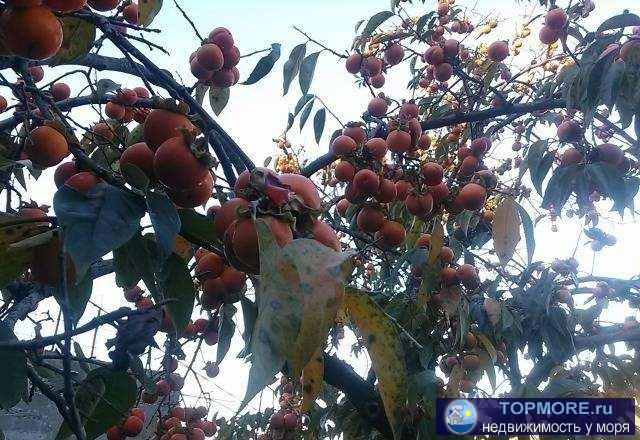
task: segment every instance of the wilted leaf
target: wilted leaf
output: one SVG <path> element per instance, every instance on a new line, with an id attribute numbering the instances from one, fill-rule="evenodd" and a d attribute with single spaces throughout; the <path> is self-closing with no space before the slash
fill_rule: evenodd
<path id="1" fill-rule="evenodd" d="M 143 199 L 114 186 L 106 184 L 98 184 L 86 194 L 81 193 L 65 185 L 58 190 L 54 197 L 53 205 L 60 225 L 64 230 L 65 247 L 74 260 L 78 273 L 83 274 L 90 264 L 127 242 L 134 235 L 138 228 L 140 220 L 145 212 Z"/>
<path id="2" fill-rule="evenodd" d="M 57 53 L 50 61 L 50 65 L 54 66 L 62 64 L 68 64 L 87 54 L 93 45 L 96 37 L 96 28 L 94 24 L 89 21 L 68 15 L 61 18 L 64 37 L 61 48 Z"/>
<path id="3" fill-rule="evenodd" d="M 247 390 L 244 400 L 245 404 L 272 379 L 273 375 L 281 368 L 285 360 L 289 361 L 290 373 L 297 378 L 318 347 L 324 343 L 344 291 L 345 268 L 350 254 L 336 252 L 314 240 L 308 239 L 298 239 L 282 248 L 277 245 L 265 221 L 257 220 L 256 225 L 260 247 L 260 275 L 257 295 L 258 301 L 258 315 L 254 328 L 251 344 L 252 362 Z"/>
<path id="4" fill-rule="evenodd" d="M 301 64 L 306 52 L 306 43 L 302 43 L 294 47 L 290 54 L 289 58 L 285 64 L 283 70 L 283 95 L 287 94 L 291 83 L 298 73 L 300 69 Z"/>
<path id="5" fill-rule="evenodd" d="M 273 43 L 271 46 L 271 51 L 266 55 L 259 60 L 254 69 L 249 76 L 242 84 L 247 85 L 253 84 L 257 82 L 268 74 L 272 69 L 276 62 L 280 58 L 281 52 L 281 45 L 278 43 Z"/>
<path id="6" fill-rule="evenodd" d="M 7 348 L 0 348 L 0 375 L 3 379 L 3 383 L 0 387 L 0 408 L 7 410 L 16 405 L 22 398 L 26 396 L 27 389 L 26 357 L 23 350 Z M 5 323 L 0 320 L 0 341 L 13 341 L 17 340 L 10 327 Z"/>
<path id="7" fill-rule="evenodd" d="M 216 115 L 220 115 L 228 103 L 230 96 L 230 88 L 217 88 L 211 87 L 209 90 L 209 101 L 213 111 Z"/>
<path id="8" fill-rule="evenodd" d="M 345 302 L 349 315 L 353 320 L 366 347 L 378 380 L 378 387 L 385 409 L 386 414 L 396 440 L 402 437 L 403 414 L 406 406 L 408 394 L 408 380 L 401 340 L 393 322 L 367 293 L 352 289 L 346 289 Z"/>
<path id="9" fill-rule="evenodd" d="M 495 217 L 492 224 L 494 248 L 502 266 L 505 267 L 513 257 L 516 247 L 520 240 L 520 228 L 521 222 L 515 200 L 511 197 L 505 197 L 494 211 Z"/>
<path id="10" fill-rule="evenodd" d="M 302 412 L 308 412 L 312 407 L 322 388 L 324 372 L 324 362 L 323 347 L 319 347 L 312 357 L 308 364 L 304 368 L 302 372 L 302 385 L 303 399 L 301 408 Z"/>
<path id="11" fill-rule="evenodd" d="M 162 7 L 163 1 L 161 0 L 138 0 L 139 14 L 139 21 L 142 26 L 149 26 L 153 20 L 160 11 Z"/>

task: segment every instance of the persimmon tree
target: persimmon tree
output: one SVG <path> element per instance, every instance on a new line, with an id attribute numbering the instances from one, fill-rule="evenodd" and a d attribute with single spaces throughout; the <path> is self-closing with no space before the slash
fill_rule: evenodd
<path id="1" fill-rule="evenodd" d="M 0 217 L 0 409 L 31 403 L 35 392 L 49 399 L 63 418 L 56 438 L 94 439 L 105 433 L 108 440 L 142 436 L 161 440 L 335 438 L 429 438 L 434 436 L 435 398 L 461 396 L 633 396 L 638 384 L 640 327 L 633 316 L 612 323 L 601 320 L 602 313 L 621 304 L 638 309 L 640 281 L 596 275 L 570 254 L 548 262 L 535 259 L 535 247 L 554 246 L 539 233 L 562 222 L 580 222 L 593 252 L 616 244 L 616 237 L 597 227 L 601 218 L 617 221 L 635 213 L 640 129 L 640 17 L 626 10 L 590 28 L 585 21 L 596 8 L 591 0 L 524 2 L 530 15 L 507 36 L 495 18 L 478 16 L 465 2 L 394 1 L 390 8 L 358 22 L 354 42 L 336 50 L 296 27 L 301 40 L 282 65 L 284 95 L 297 78 L 302 94 L 276 141 L 277 158 L 259 168 L 217 121 L 236 87 L 250 87 L 273 71 L 282 56 L 279 43 L 260 51 L 236 47 L 232 32 L 222 26 L 201 34 L 183 7 L 174 3 L 197 37 L 187 62 L 194 79 L 178 79 L 151 59 L 149 50 L 165 50 L 154 42 L 153 18 L 163 9 L 161 0 L 5 0 L 0 2 L 1 86 L 11 94 L 1 98 L 0 189 L 4 207 Z M 223 369 L 236 327 L 241 321 L 249 380 L 240 410 L 234 417 L 220 418 L 196 369 L 213 378 Z M 340 75 L 353 75 L 355 87 L 371 93 L 369 103 L 345 125 L 312 85 L 315 69 L 333 69 L 338 61 Z M 109 276 L 123 293 L 121 308 L 86 317 L 94 280 Z M 83 354 L 75 338 L 104 326 L 116 327 L 107 359 Z M 58 188 L 44 207 L 32 201 L 29 187 L 44 171 Z M 295 120 L 302 131 L 309 120 L 317 143 L 327 149 L 319 158 L 296 144 Z M 243 408 L 269 385 L 279 396 L 277 407 L 254 412 Z M 42 304 L 58 305 L 62 322 L 49 334 L 41 332 Z M 384 94 L 386 80 L 409 70 L 410 80 L 401 94 Z M 350 358 L 336 355 L 347 329 L 356 336 Z M 13 329 L 19 321 L 33 324 L 33 338 L 17 338 Z M 192 376 L 199 386 L 197 401 L 181 392 Z M 259 58 L 247 73 L 236 68 L 243 54 Z M 216 358 L 201 362 L 202 345 L 217 346 Z M 364 377 L 355 370 L 365 352 L 372 366 Z M 131 86 L 108 80 L 109 72 L 127 73 Z M 106 41 L 118 49 L 119 57 L 101 54 Z M 43 84 L 44 69 L 60 73 L 53 82 Z"/>

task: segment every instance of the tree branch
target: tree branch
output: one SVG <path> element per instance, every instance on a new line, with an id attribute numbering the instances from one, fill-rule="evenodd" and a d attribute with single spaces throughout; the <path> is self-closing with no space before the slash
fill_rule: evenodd
<path id="1" fill-rule="evenodd" d="M 393 438 L 392 431 L 386 416 L 382 402 L 378 393 L 375 388 L 358 375 L 350 365 L 336 357 L 324 353 L 324 379 L 327 383 L 343 392 L 352 405 L 356 408 L 361 417 L 387 438 Z"/>
<path id="2" fill-rule="evenodd" d="M 566 101 L 563 99 L 549 99 L 545 100 L 522 104 L 515 104 L 509 105 L 499 108 L 494 108 L 473 112 L 464 113 L 462 112 L 451 113 L 439 118 L 423 121 L 421 124 L 423 131 L 441 128 L 466 122 L 476 122 L 508 115 L 517 115 L 566 107 Z M 336 158 L 332 152 L 328 152 L 314 160 L 301 170 L 301 174 L 308 177 L 312 175 L 316 172 L 332 163 Z"/>
<path id="3" fill-rule="evenodd" d="M 640 341 L 640 328 L 629 330 L 617 329 L 610 331 L 603 331 L 603 333 L 590 336 L 576 336 L 574 339 L 575 353 L 567 354 L 561 362 L 555 362 L 550 355 L 545 355 L 540 362 L 537 362 L 525 381 L 525 385 L 529 387 L 538 387 L 549 375 L 554 366 L 564 363 L 568 360 L 575 354 L 611 343 L 620 342 Z"/>

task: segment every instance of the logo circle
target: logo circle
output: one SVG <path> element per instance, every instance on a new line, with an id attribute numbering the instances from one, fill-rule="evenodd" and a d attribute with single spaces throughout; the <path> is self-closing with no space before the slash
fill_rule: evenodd
<path id="1" fill-rule="evenodd" d="M 477 421 L 477 409 L 471 402 L 465 399 L 459 399 L 451 402 L 446 407 L 444 415 L 446 425 L 449 431 L 453 434 L 462 435 L 470 433 L 476 425 Z"/>

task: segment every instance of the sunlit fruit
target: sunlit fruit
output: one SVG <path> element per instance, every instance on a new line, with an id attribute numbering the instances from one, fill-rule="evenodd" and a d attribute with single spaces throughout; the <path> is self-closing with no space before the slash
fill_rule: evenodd
<path id="1" fill-rule="evenodd" d="M 158 149 L 155 154 L 153 164 L 154 173 L 159 180 L 168 187 L 175 190 L 186 190 L 194 187 L 202 182 L 208 172 L 207 167 L 205 163 L 197 159 L 187 144 L 184 136 L 178 136 L 165 141 Z"/>
<path id="2" fill-rule="evenodd" d="M 70 153 L 68 144 L 66 138 L 54 128 L 47 126 L 41 126 L 34 129 L 30 132 L 25 145 L 25 152 L 34 165 L 41 168 L 47 168 L 58 164 Z"/>
<path id="3" fill-rule="evenodd" d="M 128 165 L 132 165 L 136 167 L 146 175 L 149 179 L 153 179 L 154 175 L 153 167 L 154 153 L 144 142 L 140 142 L 127 147 L 119 159 L 121 169 L 124 169 Z"/>
<path id="4" fill-rule="evenodd" d="M 28 59 L 41 60 L 48 58 L 56 54 L 62 45 L 63 35 L 61 23 L 51 10 L 43 6 L 35 6 L 23 8 L 6 8 L 0 19 L 0 33 L 3 38 L 3 45 L 15 55 Z"/>
<path id="5" fill-rule="evenodd" d="M 315 240 L 332 249 L 336 251 L 341 251 L 341 245 L 339 240 L 335 232 L 332 227 L 328 224 L 322 221 L 318 220 L 314 220 L 312 230 L 312 235 Z"/>
<path id="6" fill-rule="evenodd" d="M 155 151 L 167 140 L 180 135 L 180 129 L 186 129 L 190 131 L 195 128 L 186 116 L 182 114 L 162 109 L 155 109 L 149 113 L 144 123 L 143 132 L 143 136 L 145 141 L 150 148 Z"/>
<path id="7" fill-rule="evenodd" d="M 484 204 L 486 197 L 486 189 L 480 185 L 473 183 L 469 183 L 463 187 L 458 196 L 456 200 L 464 209 L 469 210 L 477 210 L 481 208 Z"/>
<path id="8" fill-rule="evenodd" d="M 303 200 L 304 204 L 312 209 L 317 210 L 321 209 L 321 199 L 315 184 L 308 178 L 299 174 L 290 174 L 286 173 L 278 175 L 278 178 L 282 184 L 289 186 L 291 190 Z"/>
<path id="9" fill-rule="evenodd" d="M 385 215 L 380 209 L 370 206 L 364 206 L 360 211 L 357 216 L 357 225 L 360 230 L 373 234 L 381 229 L 386 221 Z"/>
<path id="10" fill-rule="evenodd" d="M 404 243 L 406 236 L 406 231 L 404 227 L 401 223 L 394 221 L 387 221 L 384 225 L 376 235 L 379 238 L 382 245 L 389 248 L 394 248 L 399 246 Z"/>

